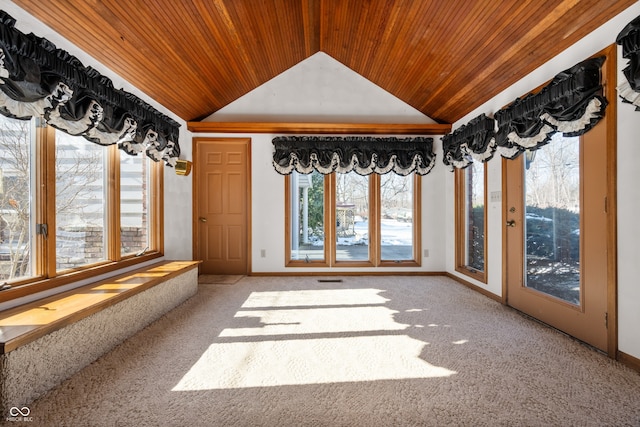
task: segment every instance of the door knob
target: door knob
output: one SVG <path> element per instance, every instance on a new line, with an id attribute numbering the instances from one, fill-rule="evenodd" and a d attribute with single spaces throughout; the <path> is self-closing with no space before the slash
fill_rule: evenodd
<path id="1" fill-rule="evenodd" d="M 515 220 L 507 220 L 506 222 L 506 226 L 511 227 L 515 227 L 516 223 Z"/>
<path id="2" fill-rule="evenodd" d="M 205 217 L 199 217 L 199 221 L 204 223 L 208 221 L 207 220 Z"/>

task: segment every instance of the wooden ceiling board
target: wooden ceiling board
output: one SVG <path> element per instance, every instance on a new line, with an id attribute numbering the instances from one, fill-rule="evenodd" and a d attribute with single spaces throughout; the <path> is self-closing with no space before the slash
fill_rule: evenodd
<path id="1" fill-rule="evenodd" d="M 483 40 L 484 34 L 475 35 L 487 25 L 484 19 L 491 14 L 491 9 L 474 6 L 466 14 L 462 15 L 453 7 L 453 3 L 449 3 L 446 15 L 441 16 L 442 21 L 434 26 L 430 24 L 433 41 L 429 41 L 429 60 L 423 72 L 415 68 L 416 73 L 400 90 L 411 93 L 416 84 L 423 86 L 429 95 L 420 97 L 417 93 L 411 98 L 414 106 L 419 110 L 423 110 L 438 93 L 439 89 L 449 87 L 444 84 L 463 70 L 461 63 L 468 62 L 469 52 L 475 51 Z M 449 23 L 457 17 L 460 21 L 459 26 L 465 29 L 464 40 L 452 30 Z M 456 46 L 455 48 L 442 50 L 442 46 Z M 417 57 L 416 62 L 425 62 Z M 419 48 L 415 52 L 423 51 Z"/>
<path id="2" fill-rule="evenodd" d="M 17 4 L 152 98 L 187 121 L 196 121 L 215 112 L 317 52 L 322 51 L 426 115 L 442 123 L 452 123 L 517 81 L 635 2 L 631 0 L 353 0 L 65 0 L 12 0 Z"/>
<path id="3" fill-rule="evenodd" d="M 426 99 L 416 107 L 420 110 L 431 109 L 435 117 L 440 114 L 440 108 L 455 107 L 460 102 L 460 98 L 466 98 L 472 95 L 468 91 L 475 91 L 476 97 L 483 86 L 479 82 L 478 75 L 491 67 L 497 57 L 504 49 L 505 40 L 511 40 L 516 41 L 523 37 L 527 28 L 525 24 L 530 18 L 523 14 L 525 3 L 516 1 L 509 4 L 503 3 L 497 8 L 486 8 L 489 19 L 480 23 L 468 30 L 463 27 L 457 31 L 457 38 L 444 41 L 450 45 L 460 46 L 459 50 L 451 58 L 450 71 L 445 78 L 439 81 L 433 91 L 431 99 Z M 454 92 L 449 89 L 455 85 L 459 90 Z M 487 32 L 486 28 L 491 28 L 492 32 Z"/>
<path id="4" fill-rule="evenodd" d="M 302 8 L 303 23 L 305 47 L 305 56 L 308 57 L 320 51 L 321 50 L 320 39 L 321 29 L 320 25 L 321 7 L 321 0 L 306 0 L 306 4 Z"/>
<path id="5" fill-rule="evenodd" d="M 211 93 L 215 94 L 210 109 L 214 109 L 217 101 L 228 98 L 227 91 L 236 92 L 241 92 L 243 87 L 242 82 L 246 77 L 241 61 L 234 59 L 242 56 L 232 54 L 230 47 L 237 44 L 231 35 L 227 34 L 225 23 L 222 19 L 224 15 L 220 16 L 214 4 L 202 2 L 197 4 L 197 8 L 193 11 L 193 15 L 201 19 L 195 19 L 202 31 L 202 40 L 195 45 L 191 45 L 189 49 L 198 49 L 198 46 L 206 46 L 201 50 L 202 62 L 202 71 L 206 77 L 202 79 L 209 85 Z M 229 76 L 236 76 L 231 80 Z M 192 52 L 191 56 L 195 56 Z"/>
<path id="6" fill-rule="evenodd" d="M 433 117 L 458 117 L 463 115 L 460 104 L 469 104 L 468 99 L 475 99 L 476 106 L 489 99 L 523 77 L 602 24 L 602 9 L 606 10 L 607 16 L 613 16 L 625 8 L 596 0 L 577 2 L 556 1 L 557 8 L 553 10 L 551 2 L 539 2 L 537 7 L 531 7 L 520 13 L 514 12 L 513 16 L 520 16 L 519 20 L 510 20 L 511 25 L 504 30 L 520 29 L 515 36 L 495 38 L 491 51 L 486 53 L 489 60 L 485 60 L 482 65 L 470 70 L 475 72 L 470 81 L 462 79 L 454 83 L 459 91 L 444 90 L 449 96 L 447 101 L 440 97 L 434 100 L 441 105 L 422 105 L 419 109 L 433 111 Z M 566 27 L 566 22 L 577 22 L 580 31 L 563 36 L 559 35 Z M 599 8 L 600 12 L 598 22 L 584 18 L 589 12 Z M 473 109 L 474 105 L 468 105 L 466 110 Z M 569 6 L 573 9 L 564 9 Z M 522 29 L 526 29 L 523 35 Z"/>

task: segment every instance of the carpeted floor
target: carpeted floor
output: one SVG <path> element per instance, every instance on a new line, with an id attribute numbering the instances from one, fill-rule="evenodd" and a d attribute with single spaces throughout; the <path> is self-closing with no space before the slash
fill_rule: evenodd
<path id="1" fill-rule="evenodd" d="M 34 426 L 535 426 L 640 426 L 640 375 L 597 352 L 445 277 L 343 277 L 342 283 L 320 282 L 314 277 L 243 277 L 234 286 L 201 284 L 197 295 L 29 406 Z"/>

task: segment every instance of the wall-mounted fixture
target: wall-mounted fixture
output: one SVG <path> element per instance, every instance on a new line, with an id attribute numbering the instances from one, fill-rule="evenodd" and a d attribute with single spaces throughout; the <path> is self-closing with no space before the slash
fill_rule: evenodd
<path id="1" fill-rule="evenodd" d="M 178 159 L 176 162 L 175 167 L 175 171 L 177 175 L 186 176 L 190 174 L 192 165 L 192 162 L 187 160 Z"/>

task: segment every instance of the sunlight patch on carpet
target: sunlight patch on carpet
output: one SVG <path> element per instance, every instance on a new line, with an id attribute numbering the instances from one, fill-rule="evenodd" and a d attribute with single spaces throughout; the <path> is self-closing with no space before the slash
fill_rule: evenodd
<path id="1" fill-rule="evenodd" d="M 331 289 L 327 290 L 310 290 L 276 291 L 252 292 L 241 308 L 286 307 L 315 306 L 338 305 L 352 305 L 383 304 L 389 301 L 389 300 L 379 295 L 384 290 L 376 289 Z"/>
<path id="2" fill-rule="evenodd" d="M 213 343 L 202 356 L 173 389 L 173 391 L 184 391 L 314 384 L 447 377 L 457 373 L 445 368 L 431 365 L 419 357 L 425 343 L 405 335 L 395 336 L 377 336 L 271 341 L 224 343 Z"/>
<path id="3" fill-rule="evenodd" d="M 430 364 L 420 357 L 426 343 L 398 333 L 413 326 L 397 322 L 394 317 L 399 312 L 386 306 L 389 300 L 380 295 L 383 291 L 379 289 L 365 288 L 361 289 L 325 289 L 252 292 L 234 315 L 230 327 L 224 328 L 218 336 L 228 342 L 214 342 L 176 385 L 173 391 L 219 389 L 406 379 L 444 377 L 452 375 L 456 372 Z"/>
<path id="4" fill-rule="evenodd" d="M 219 336 L 224 337 L 258 336 L 323 333 L 378 331 L 404 330 L 411 326 L 395 322 L 393 315 L 398 312 L 383 306 L 376 306 L 372 307 L 320 308 L 290 309 L 239 311 L 234 317 L 255 325 L 254 327 L 232 328 L 227 328 L 222 331 Z"/>

